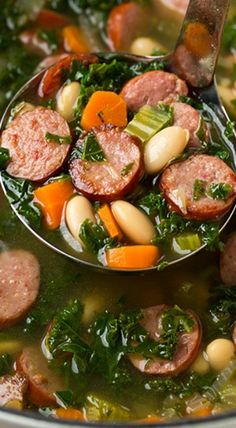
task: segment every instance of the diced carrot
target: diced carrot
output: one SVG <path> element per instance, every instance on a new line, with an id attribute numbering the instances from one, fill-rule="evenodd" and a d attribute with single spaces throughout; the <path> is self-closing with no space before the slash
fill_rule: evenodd
<path id="1" fill-rule="evenodd" d="M 82 412 L 79 410 L 71 408 L 63 409 L 65 408 L 59 408 L 55 410 L 55 416 L 61 419 L 76 420 L 85 421 L 85 418 Z"/>
<path id="2" fill-rule="evenodd" d="M 209 32 L 207 27 L 203 23 L 197 22 L 190 22 L 187 27 L 185 31 L 184 38 L 184 42 L 186 46 L 191 53 L 197 57 L 205 57 L 211 53 L 212 49 L 211 44 L 212 46 L 212 37 Z"/>
<path id="3" fill-rule="evenodd" d="M 60 226 L 63 209 L 66 202 L 72 194 L 74 190 L 73 186 L 70 180 L 60 180 L 62 181 L 57 181 L 38 188 L 34 191 L 35 201 L 40 205 L 45 218 L 46 224 L 50 229 L 55 229 Z"/>
<path id="4" fill-rule="evenodd" d="M 122 233 L 116 221 L 108 204 L 103 204 L 98 210 L 98 214 L 104 225 L 108 233 L 111 238 L 118 238 L 118 240 L 122 240 Z"/>
<path id="5" fill-rule="evenodd" d="M 154 423 L 152 424 L 157 423 L 162 421 L 164 420 L 156 416 L 148 416 L 148 417 L 135 421 L 138 423 L 145 423 L 143 424 L 149 423 L 151 424 Z"/>
<path id="6" fill-rule="evenodd" d="M 107 265 L 112 268 L 125 269 L 142 269 L 147 268 L 153 266 L 157 263 L 159 256 L 159 251 L 157 247 L 153 245 L 138 245 L 134 246 L 126 246 L 110 249 L 106 251 L 106 257 Z"/>
<path id="7" fill-rule="evenodd" d="M 53 29 L 61 27 L 63 27 L 69 24 L 70 20 L 68 18 L 63 15 L 53 11 L 46 9 L 42 9 L 37 16 L 35 24 L 37 25 L 35 26 L 41 27 L 45 29 Z"/>
<path id="8" fill-rule="evenodd" d="M 206 417 L 212 414 L 212 408 L 210 407 L 204 407 L 200 409 L 192 413 L 191 412 L 191 416 L 196 417 Z"/>
<path id="9" fill-rule="evenodd" d="M 73 25 L 63 27 L 62 34 L 64 42 L 64 47 L 67 52 L 78 53 L 88 53 L 89 51 L 89 47 L 82 33 L 79 28 Z"/>
<path id="10" fill-rule="evenodd" d="M 119 126 L 124 127 L 127 125 L 127 105 L 123 98 L 113 92 L 109 91 L 97 91 L 92 95 L 87 104 L 83 112 L 81 123 L 83 128 L 88 131 L 95 127 L 101 126 L 103 124 L 111 124 L 115 126 Z"/>

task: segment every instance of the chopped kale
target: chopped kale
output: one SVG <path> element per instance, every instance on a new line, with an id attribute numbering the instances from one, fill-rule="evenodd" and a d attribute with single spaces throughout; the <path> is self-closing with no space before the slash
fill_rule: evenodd
<path id="1" fill-rule="evenodd" d="M 31 225 L 38 229 L 40 228 L 41 222 L 41 214 L 40 210 L 37 206 L 33 201 L 34 196 L 33 193 L 34 190 L 32 184 L 28 180 L 22 179 L 18 179 L 10 177 L 6 172 L 2 172 L 1 177 L 2 177 L 2 181 L 7 193 L 7 197 L 9 201 L 14 207 L 19 214 Z"/>
<path id="2" fill-rule="evenodd" d="M 170 378 L 156 379 L 148 381 L 145 386 L 146 389 L 154 391 L 162 395 L 169 395 L 170 393 L 178 396 L 181 398 L 186 398 L 190 397 L 197 392 L 201 394 L 209 390 L 217 375 L 214 373 L 210 373 L 206 375 L 200 375 L 196 373 L 192 373 L 181 376 L 181 375 L 174 378 Z"/>
<path id="3" fill-rule="evenodd" d="M 7 164 L 10 160 L 10 157 L 9 150 L 5 148 L 1 147 L 0 148 L 0 169 L 1 169 L 5 168 Z"/>
<path id="4" fill-rule="evenodd" d="M 88 251 L 94 254 L 97 254 L 99 250 L 105 246 L 109 239 L 109 238 L 104 228 L 100 225 L 94 224 L 91 220 L 87 219 L 86 219 L 81 226 L 79 234 L 79 236 Z"/>
<path id="5" fill-rule="evenodd" d="M 122 168 L 121 172 L 121 176 L 124 177 L 126 176 L 131 172 L 134 165 L 134 162 L 132 162 L 128 164 L 123 168 Z"/>
<path id="6" fill-rule="evenodd" d="M 85 138 L 83 143 L 79 146 L 78 146 L 72 151 L 71 160 L 78 158 L 84 160 L 92 162 L 102 162 L 106 160 L 106 159 L 105 155 L 94 134 L 93 133 L 89 133 Z"/>
<path id="7" fill-rule="evenodd" d="M 213 290 L 213 295 L 210 301 L 209 315 L 209 319 L 210 323 L 209 332 L 213 337 L 217 337 L 222 334 L 228 336 L 230 333 L 233 325 L 235 321 L 236 313 L 236 283 L 235 286 L 228 287 L 226 286 L 218 287 Z"/>
<path id="8" fill-rule="evenodd" d="M 159 214 L 161 218 L 165 215 L 167 207 L 166 202 L 161 193 L 152 191 L 145 196 L 141 199 L 137 201 L 137 205 L 141 208 L 149 215 L 155 215 Z"/>
<path id="9" fill-rule="evenodd" d="M 231 185 L 227 183 L 213 183 L 210 187 L 208 191 L 209 197 L 210 195 L 213 199 L 222 200 L 227 200 L 230 196 L 232 193 L 232 189 L 233 191 L 232 185 Z"/>
<path id="10" fill-rule="evenodd" d="M 206 183 L 205 181 L 200 179 L 196 179 L 194 183 L 193 192 L 193 198 L 194 200 L 198 200 L 205 196 L 206 190 Z"/>
<path id="11" fill-rule="evenodd" d="M 227 138 L 230 139 L 233 137 L 234 137 L 235 133 L 235 122 L 233 121 L 228 120 L 226 126 L 224 133 Z"/>
<path id="12" fill-rule="evenodd" d="M 71 137 L 72 136 L 61 136 L 48 132 L 45 134 L 45 138 L 47 141 L 56 142 L 56 143 L 61 145 L 63 144 L 70 145 L 72 140 Z"/>

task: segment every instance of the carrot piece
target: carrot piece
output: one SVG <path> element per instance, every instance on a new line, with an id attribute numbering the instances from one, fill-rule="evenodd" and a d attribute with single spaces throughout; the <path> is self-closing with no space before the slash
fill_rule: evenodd
<path id="1" fill-rule="evenodd" d="M 108 204 L 104 204 L 99 208 L 97 213 L 102 221 L 108 233 L 111 238 L 118 238 L 118 240 L 122 240 L 122 233 L 116 221 Z"/>
<path id="2" fill-rule="evenodd" d="M 79 410 L 71 408 L 63 409 L 65 408 L 59 408 L 55 410 L 55 416 L 61 419 L 76 420 L 85 421 L 85 418 L 82 412 Z"/>
<path id="3" fill-rule="evenodd" d="M 45 217 L 46 225 L 51 229 L 55 229 L 60 226 L 63 209 L 66 202 L 72 194 L 74 190 L 73 186 L 70 180 L 62 180 L 37 188 L 34 192 L 35 200 L 41 207 L 43 213 Z"/>
<path id="4" fill-rule="evenodd" d="M 157 263 L 159 256 L 159 251 L 157 247 L 153 245 L 138 245 L 136 246 L 126 246 L 110 249 L 106 251 L 106 257 L 107 265 L 112 268 L 127 269 L 144 269 L 153 266 Z"/>
<path id="5" fill-rule="evenodd" d="M 65 16 L 53 11 L 46 9 L 42 9 L 37 16 L 36 21 L 36 25 L 45 29 L 53 29 L 57 28 L 62 27 L 69 24 L 70 20 L 66 17 Z"/>
<path id="6" fill-rule="evenodd" d="M 191 413 L 191 416 L 196 417 L 206 417 L 212 414 L 212 408 L 210 407 L 204 407 L 200 409 L 195 411 L 196 412 Z"/>
<path id="7" fill-rule="evenodd" d="M 156 416 L 148 416 L 148 417 L 135 421 L 138 423 L 146 423 L 144 424 L 148 423 L 152 424 L 163 421 L 164 420 Z"/>
<path id="8" fill-rule="evenodd" d="M 190 22 L 187 27 L 185 31 L 184 38 L 184 42 L 187 48 L 194 56 L 199 57 L 205 57 L 209 55 L 212 49 L 211 44 L 212 46 L 212 37 L 209 32 L 207 26 L 199 22 Z"/>
<path id="9" fill-rule="evenodd" d="M 64 42 L 64 47 L 67 52 L 78 53 L 87 53 L 89 52 L 89 48 L 83 35 L 79 28 L 73 25 L 70 25 L 63 28 L 62 33 L 63 38 Z"/>
<path id="10" fill-rule="evenodd" d="M 95 127 L 99 127 L 103 124 L 111 124 L 115 126 L 119 126 L 124 127 L 127 125 L 127 105 L 123 98 L 113 92 L 109 91 L 97 91 L 92 95 L 87 104 L 83 112 L 81 123 L 83 128 L 88 131 Z"/>

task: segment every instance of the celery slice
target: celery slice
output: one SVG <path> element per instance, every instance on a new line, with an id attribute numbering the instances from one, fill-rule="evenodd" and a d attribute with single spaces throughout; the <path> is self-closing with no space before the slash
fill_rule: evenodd
<path id="1" fill-rule="evenodd" d="M 196 233 L 188 233 L 190 234 L 186 234 L 180 235 L 178 236 L 173 239 L 173 247 L 176 248 L 176 243 L 182 252 L 183 251 L 194 251 L 201 247 L 201 241 L 199 235 Z"/>
<path id="2" fill-rule="evenodd" d="M 173 121 L 173 107 L 161 103 L 154 107 L 148 105 L 144 105 L 129 123 L 126 128 L 125 131 L 131 135 L 139 138 L 143 143 L 147 141 L 158 132 L 164 128 L 170 125 Z"/>

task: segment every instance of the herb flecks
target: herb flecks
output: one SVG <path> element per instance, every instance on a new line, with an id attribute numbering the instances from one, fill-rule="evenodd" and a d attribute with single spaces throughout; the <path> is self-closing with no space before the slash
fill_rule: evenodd
<path id="1" fill-rule="evenodd" d="M 197 201 L 203 197 L 205 196 L 206 192 L 206 181 L 200 179 L 196 179 L 194 183 L 193 190 L 193 200 Z"/>
<path id="2" fill-rule="evenodd" d="M 121 176 L 124 177 L 126 176 L 131 172 L 134 165 L 134 162 L 132 162 L 126 165 L 126 166 L 122 168 L 121 172 Z"/>
<path id="3" fill-rule="evenodd" d="M 233 192 L 233 188 L 231 184 L 225 183 L 213 183 L 210 187 L 208 191 L 209 196 L 214 199 L 219 200 L 224 200 L 224 201 L 228 199 L 232 193 Z"/>
<path id="4" fill-rule="evenodd" d="M 71 136 L 59 136 L 59 135 L 48 132 L 45 135 L 45 137 L 46 141 L 53 142 L 54 142 L 61 145 L 65 144 L 66 145 L 70 145 L 72 140 Z"/>
<path id="5" fill-rule="evenodd" d="M 105 155 L 94 134 L 92 133 L 88 133 L 84 139 L 83 143 L 77 146 L 73 151 L 71 156 L 71 160 L 78 159 L 79 159 L 90 162 L 101 162 L 106 161 L 106 159 Z"/>

